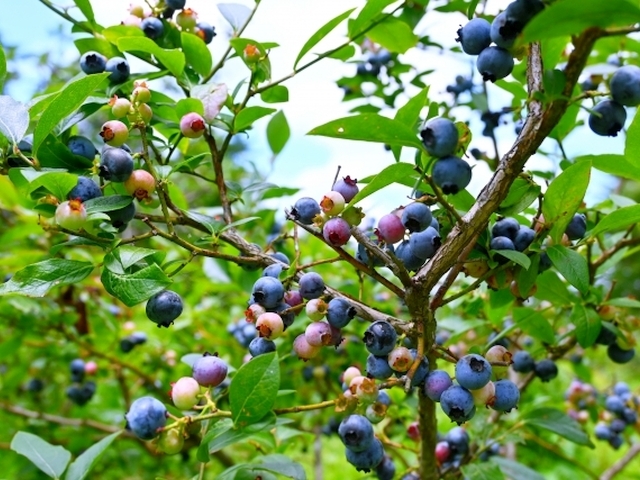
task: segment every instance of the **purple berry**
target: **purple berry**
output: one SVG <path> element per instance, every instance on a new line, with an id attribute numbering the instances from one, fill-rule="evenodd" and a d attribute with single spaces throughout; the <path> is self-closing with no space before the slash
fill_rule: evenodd
<path id="1" fill-rule="evenodd" d="M 388 244 L 393 244 L 403 240 L 405 233 L 405 227 L 400 217 L 393 213 L 389 213 L 380 218 L 377 227 L 377 234 Z"/>
<path id="2" fill-rule="evenodd" d="M 427 374 L 424 384 L 424 392 L 432 401 L 439 402 L 443 392 L 453 385 L 453 382 L 449 374 L 443 370 L 433 370 Z"/>
<path id="3" fill-rule="evenodd" d="M 192 367 L 192 376 L 202 387 L 214 387 L 219 385 L 223 382 L 227 375 L 228 369 L 227 364 L 217 356 L 206 353 L 204 355 L 195 361 Z"/>
<path id="4" fill-rule="evenodd" d="M 325 240 L 331 245 L 337 247 L 345 245 L 351 237 L 350 226 L 345 220 L 339 217 L 335 217 L 330 219 L 324 224 L 322 232 Z"/>
<path id="5" fill-rule="evenodd" d="M 343 178 L 336 181 L 331 189 L 341 194 L 344 199 L 347 203 L 351 201 L 356 195 L 359 191 L 357 184 L 357 179 L 352 179 L 349 175 Z"/>

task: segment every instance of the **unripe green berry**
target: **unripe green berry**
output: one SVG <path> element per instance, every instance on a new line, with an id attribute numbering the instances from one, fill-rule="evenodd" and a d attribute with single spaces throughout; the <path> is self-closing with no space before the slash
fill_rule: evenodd
<path id="1" fill-rule="evenodd" d="M 271 312 L 266 312 L 259 316 L 256 321 L 256 328 L 260 336 L 272 340 L 281 336 L 284 331 L 284 323 L 282 319 L 278 314 Z"/>
<path id="2" fill-rule="evenodd" d="M 173 455 L 181 452 L 184 445 L 184 437 L 181 431 L 177 428 L 170 428 L 172 429 L 164 430 L 159 436 L 157 445 L 159 450 L 164 453 L 168 455 Z"/>
<path id="3" fill-rule="evenodd" d="M 119 98 L 115 96 L 110 100 L 109 104 L 112 108 L 112 114 L 117 118 L 122 118 L 126 116 L 130 113 L 131 107 L 131 103 L 128 99 L 124 98 Z"/>
<path id="4" fill-rule="evenodd" d="M 73 199 L 71 200 L 62 202 L 58 206 L 55 213 L 55 220 L 58 225 L 69 230 L 78 230 L 82 228 L 85 223 L 87 217 L 87 213 L 83 203 L 78 200 Z"/>
<path id="5" fill-rule="evenodd" d="M 200 386 L 194 378 L 190 377 L 182 377 L 172 385 L 171 393 L 172 401 L 177 408 L 181 410 L 191 410 L 198 402 L 198 396 L 200 393 Z"/>
<path id="6" fill-rule="evenodd" d="M 324 195 L 319 204 L 322 210 L 325 214 L 331 216 L 338 215 L 344 208 L 346 203 L 344 198 L 339 192 L 331 191 Z"/>
<path id="7" fill-rule="evenodd" d="M 314 321 L 318 321 L 322 319 L 326 314 L 328 306 L 324 300 L 317 298 L 319 299 L 313 299 L 308 301 L 305 307 L 305 310 L 309 318 Z"/>

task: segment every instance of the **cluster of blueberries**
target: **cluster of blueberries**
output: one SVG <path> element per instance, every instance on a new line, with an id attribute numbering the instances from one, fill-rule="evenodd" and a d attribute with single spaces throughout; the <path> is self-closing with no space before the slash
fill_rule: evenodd
<path id="1" fill-rule="evenodd" d="M 491 23 L 480 17 L 473 19 L 457 31 L 458 37 L 456 41 L 460 43 L 463 51 L 470 55 L 478 55 L 476 66 L 484 81 L 495 81 L 506 77 L 512 72 L 514 65 L 514 58 L 509 50 L 513 47 L 517 37 L 522 31 L 527 23 L 544 8 L 544 4 L 539 0 L 515 0 L 507 6 L 506 10 L 497 15 Z"/>
<path id="2" fill-rule="evenodd" d="M 597 439 L 608 442 L 615 449 L 620 448 L 624 442 L 623 433 L 627 427 L 635 427 L 638 422 L 640 410 L 640 396 L 633 394 L 626 382 L 617 382 L 609 392 L 598 392 L 594 386 L 576 379 L 570 385 L 565 393 L 565 397 L 569 405 L 568 414 L 580 423 L 586 423 L 590 417 L 590 410 L 605 408 L 597 412 L 599 420 L 594 429 L 594 434 Z"/>
<path id="3" fill-rule="evenodd" d="M 71 360 L 70 367 L 71 381 L 74 383 L 66 389 L 66 395 L 71 401 L 80 406 L 84 405 L 92 398 L 96 391 L 96 383 L 92 381 L 84 381 L 85 373 L 94 373 L 96 368 L 95 363 L 91 362 L 86 364 L 82 359 L 78 359 Z"/>
<path id="4" fill-rule="evenodd" d="M 146 343 L 147 339 L 147 335 L 143 332 L 134 332 L 129 335 L 125 337 L 120 340 L 120 349 L 123 353 L 127 353 L 133 350 L 134 346 L 140 345 Z"/>
<path id="5" fill-rule="evenodd" d="M 611 77 L 609 84 L 611 99 L 602 101 L 595 105 L 589 116 L 588 123 L 592 131 L 598 135 L 605 136 L 617 136 L 618 132 L 624 127 L 627 115 L 625 107 L 634 107 L 640 105 L 640 67 L 633 65 L 626 65 L 616 70 Z"/>
<path id="6" fill-rule="evenodd" d="M 526 374 L 533 372 L 542 382 L 547 382 L 558 376 L 558 369 L 556 363 L 551 359 L 543 359 L 539 361 L 535 361 L 531 354 L 525 350 L 522 350 L 515 353 L 512 358 L 512 366 L 513 370 L 519 373 Z"/>
<path id="7" fill-rule="evenodd" d="M 603 321 L 602 324 L 601 329 L 594 343 L 607 346 L 607 355 L 609 359 L 616 363 L 621 364 L 627 363 L 633 359 L 635 355 L 635 347 L 626 347 L 620 344 L 617 334 L 612 323 Z"/>
<path id="8" fill-rule="evenodd" d="M 117 84 L 125 82 L 130 77 L 130 67 L 126 58 L 119 56 L 113 57 L 109 59 L 104 55 L 96 51 L 87 51 L 80 57 L 80 66 L 83 72 L 88 75 L 109 72 L 109 79 L 112 83 Z"/>
<path id="9" fill-rule="evenodd" d="M 359 63 L 357 67 L 357 74 L 363 76 L 371 75 L 372 76 L 377 77 L 381 72 L 382 67 L 387 65 L 392 59 L 391 53 L 383 48 L 375 52 L 370 52 L 362 63 Z"/>
<path id="10" fill-rule="evenodd" d="M 435 449 L 436 460 L 442 471 L 445 471 L 451 468 L 455 469 L 460 467 L 471 450 L 469 433 L 463 427 L 455 426 L 443 435 L 438 432 L 438 442 Z M 486 445 L 479 455 L 480 461 L 487 461 L 491 456 L 500 454 L 500 445 L 497 441 L 488 440 Z"/>

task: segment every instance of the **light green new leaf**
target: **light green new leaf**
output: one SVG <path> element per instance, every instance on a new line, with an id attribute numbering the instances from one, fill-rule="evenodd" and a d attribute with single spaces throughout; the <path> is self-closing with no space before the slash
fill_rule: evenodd
<path id="1" fill-rule="evenodd" d="M 64 480 L 84 480 L 97 460 L 111 444 L 123 431 L 118 431 L 104 438 L 97 443 L 93 445 L 81 454 L 70 466 Z"/>
<path id="2" fill-rule="evenodd" d="M 581 347 L 587 348 L 593 345 L 599 334 L 602 327 L 600 318 L 596 312 L 591 309 L 587 309 L 583 304 L 576 304 L 571 312 L 570 321 L 575 327 L 577 340 Z"/>
<path id="3" fill-rule="evenodd" d="M 561 275 L 583 295 L 587 294 L 589 290 L 589 274 L 587 261 L 582 255 L 561 245 L 554 245 L 546 250 L 549 257 L 552 262 Z"/>
<path id="4" fill-rule="evenodd" d="M 284 113 L 281 109 L 272 117 L 267 126 L 267 137 L 269 145 L 273 153 L 276 154 L 280 153 L 286 144 L 290 136 L 290 129 Z"/>
<path id="5" fill-rule="evenodd" d="M 208 75 L 212 68 L 212 58 L 211 53 L 204 41 L 196 35 L 189 33 L 181 32 L 181 43 L 183 52 L 187 63 L 192 66 L 197 73 L 203 77 Z"/>
<path id="6" fill-rule="evenodd" d="M 0 285 L 0 295 L 14 293 L 35 297 L 42 297 L 52 288 L 56 286 L 72 284 L 77 284 L 85 278 L 92 272 L 94 267 L 91 263 L 57 258 L 54 258 L 32 264 L 16 272 L 10 280 Z"/>
<path id="7" fill-rule="evenodd" d="M 392 3 L 395 0 L 369 0 L 354 20 L 350 21 L 348 29 L 350 39 L 354 39 L 358 35 L 371 23 L 371 21 L 381 13 L 385 7 Z"/>
<path id="8" fill-rule="evenodd" d="M 640 115 L 637 110 L 633 120 L 629 127 L 626 135 L 624 155 L 626 160 L 630 165 L 636 176 L 640 176 L 640 150 Z"/>
<path id="9" fill-rule="evenodd" d="M 361 189 L 355 197 L 351 200 L 346 208 L 354 205 L 361 200 L 378 191 L 393 183 L 398 183 L 403 184 L 403 179 L 405 182 L 407 178 L 411 178 L 416 176 L 415 167 L 409 163 L 399 162 L 386 167 L 374 177 L 371 180 L 365 187 Z"/>
<path id="10" fill-rule="evenodd" d="M 91 23 L 95 23 L 95 18 L 93 10 L 91 4 L 89 0 L 73 0 L 82 13 L 87 19 Z"/>
<path id="11" fill-rule="evenodd" d="M 202 100 L 195 98 L 185 98 L 180 100 L 176 103 L 175 108 L 176 114 L 178 118 L 182 118 L 185 114 L 189 113 L 194 112 L 200 115 L 204 115 L 204 108 Z"/>
<path id="12" fill-rule="evenodd" d="M 257 356 L 242 366 L 236 373 L 232 380 L 229 390 L 229 398 L 233 421 L 236 427 L 241 427 L 258 422 L 270 412 L 277 396 L 280 383 L 280 372 L 278 358 L 276 352 Z"/>
<path id="13" fill-rule="evenodd" d="M 299 62 L 305 54 L 311 50 L 315 46 L 356 9 L 354 8 L 339 15 L 328 22 L 315 32 L 303 46 L 295 60 L 293 68 L 295 70 Z"/>
<path id="14" fill-rule="evenodd" d="M 132 274 L 124 274 L 116 273 L 104 267 L 101 277 L 101 280 L 107 292 L 116 297 L 129 307 L 134 306 L 142 302 L 171 285 L 172 281 L 157 264 L 154 263 Z"/>
<path id="15" fill-rule="evenodd" d="M 589 237 L 594 237 L 604 232 L 608 232 L 612 233 L 626 228 L 636 223 L 640 222 L 640 205 L 631 205 L 631 206 L 620 208 L 603 217 L 600 221 L 589 234 Z"/>
<path id="16" fill-rule="evenodd" d="M 548 430 L 565 438 L 576 444 L 589 446 L 594 449 L 593 444 L 578 422 L 574 420 L 562 412 L 552 408 L 541 408 L 528 412 L 524 417 L 525 424 L 539 427 Z"/>
<path id="17" fill-rule="evenodd" d="M 404 53 L 408 50 L 416 45 L 418 41 L 418 36 L 414 34 L 409 25 L 393 16 L 389 16 L 382 22 L 377 25 L 367 32 L 367 37 L 384 47 L 391 52 Z"/>
<path id="18" fill-rule="evenodd" d="M 509 478 L 521 480 L 545 480 L 545 477 L 534 470 L 518 462 L 499 456 L 494 456 L 490 458 L 490 462 L 498 465 L 503 473 L 509 477 Z"/>
<path id="19" fill-rule="evenodd" d="M 510 260 L 528 270 L 531 264 L 531 261 L 528 256 L 523 253 L 513 250 L 495 250 L 496 253 Z"/>
<path id="20" fill-rule="evenodd" d="M 461 469 L 465 479 L 472 480 L 503 480 L 505 478 L 498 465 L 487 462 L 481 463 L 474 463 L 463 466 Z"/>
<path id="21" fill-rule="evenodd" d="M 604 28 L 612 26 L 619 26 L 630 25 L 638 22 L 640 18 L 640 7 L 637 2 L 630 0 L 562 0 L 553 3 L 538 14 L 528 23 L 523 32 L 523 42 L 528 43 L 544 39 L 562 36 L 568 36 L 578 34 L 590 27 L 597 27 Z"/>
<path id="22" fill-rule="evenodd" d="M 38 436 L 30 433 L 19 431 L 14 436 L 11 442 L 10 448 L 17 453 L 26 457 L 37 467 L 51 478 L 58 479 L 62 476 L 71 458 L 71 453 L 62 446 L 54 446 L 44 440 Z"/>
<path id="23" fill-rule="evenodd" d="M 69 173 L 61 172 L 48 172 L 32 180 L 29 185 L 29 193 L 33 192 L 38 189 L 42 188 L 55 196 L 58 200 L 62 201 L 66 200 L 68 193 L 77 185 L 77 177 Z"/>
<path id="24" fill-rule="evenodd" d="M 2 91 L 7 71 L 6 58 L 2 44 L 0 44 L 0 91 Z"/>
<path id="25" fill-rule="evenodd" d="M 417 94 L 406 102 L 403 106 L 398 109 L 393 119 L 412 129 L 416 126 L 420 118 L 420 113 L 428 101 L 429 86 L 424 88 Z"/>
<path id="26" fill-rule="evenodd" d="M 68 84 L 44 110 L 36 126 L 34 134 L 33 151 L 35 153 L 48 135 L 52 132 L 56 125 L 70 114 L 79 108 L 87 98 L 95 92 L 107 79 L 109 73 L 101 73 L 86 76 Z"/>
<path id="27" fill-rule="evenodd" d="M 393 146 L 395 145 L 413 147 L 422 149 L 423 145 L 413 130 L 399 121 L 395 120 L 373 113 L 366 113 L 364 114 L 337 119 L 315 128 L 308 132 L 308 135 L 317 135 L 330 137 L 383 143 Z"/>
<path id="28" fill-rule="evenodd" d="M 546 224 L 552 225 L 550 234 L 555 243 L 560 243 L 561 238 L 574 215 L 582 203 L 590 180 L 591 163 L 587 161 L 583 161 L 570 166 L 551 182 L 545 194 L 542 209 Z"/>
<path id="29" fill-rule="evenodd" d="M 175 76 L 178 77 L 182 74 L 186 62 L 184 53 L 176 49 L 163 49 L 157 45 L 154 41 L 146 37 L 136 37 L 122 37 L 117 40 L 117 45 L 120 50 L 124 52 L 132 52 L 136 51 L 151 54 L 168 70 Z"/>
<path id="30" fill-rule="evenodd" d="M 603 172 L 640 182 L 640 165 L 636 165 L 633 158 L 617 154 L 602 154 L 598 155 L 589 155 L 577 157 L 575 163 L 585 161 L 590 162 L 594 168 Z"/>
<path id="31" fill-rule="evenodd" d="M 276 111 L 276 109 L 259 106 L 253 106 L 251 107 L 247 107 L 240 111 L 235 118 L 234 123 L 234 130 L 237 132 L 244 130 L 251 126 L 255 121 Z"/>
<path id="32" fill-rule="evenodd" d="M 260 94 L 260 98 L 266 103 L 274 103 L 287 102 L 289 99 L 289 93 L 288 88 L 282 85 L 275 85 L 265 90 Z"/>
<path id="33" fill-rule="evenodd" d="M 551 325 L 549 322 L 541 313 L 529 308 L 523 307 L 513 308 L 513 318 L 518 327 L 524 332 L 541 341 L 551 345 L 556 344 L 555 334 Z"/>

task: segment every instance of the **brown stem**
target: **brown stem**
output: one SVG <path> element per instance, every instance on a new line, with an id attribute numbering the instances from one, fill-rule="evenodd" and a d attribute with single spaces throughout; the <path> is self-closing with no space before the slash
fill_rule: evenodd
<path id="1" fill-rule="evenodd" d="M 215 181 L 217 186 L 221 204 L 223 211 L 223 218 L 225 223 L 229 225 L 232 221 L 232 213 L 230 204 L 227 193 L 227 189 L 224 177 L 222 163 L 227 144 L 226 140 L 222 148 L 218 150 L 213 136 L 209 132 L 205 131 L 205 139 L 210 150 L 212 157 L 213 169 L 214 167 Z M 230 133 L 227 138 L 229 138 L 232 134 Z"/>
<path id="2" fill-rule="evenodd" d="M 620 473 L 640 454 L 640 443 L 634 443 L 629 449 L 621 459 L 620 459 L 600 475 L 599 480 L 611 480 Z"/>

